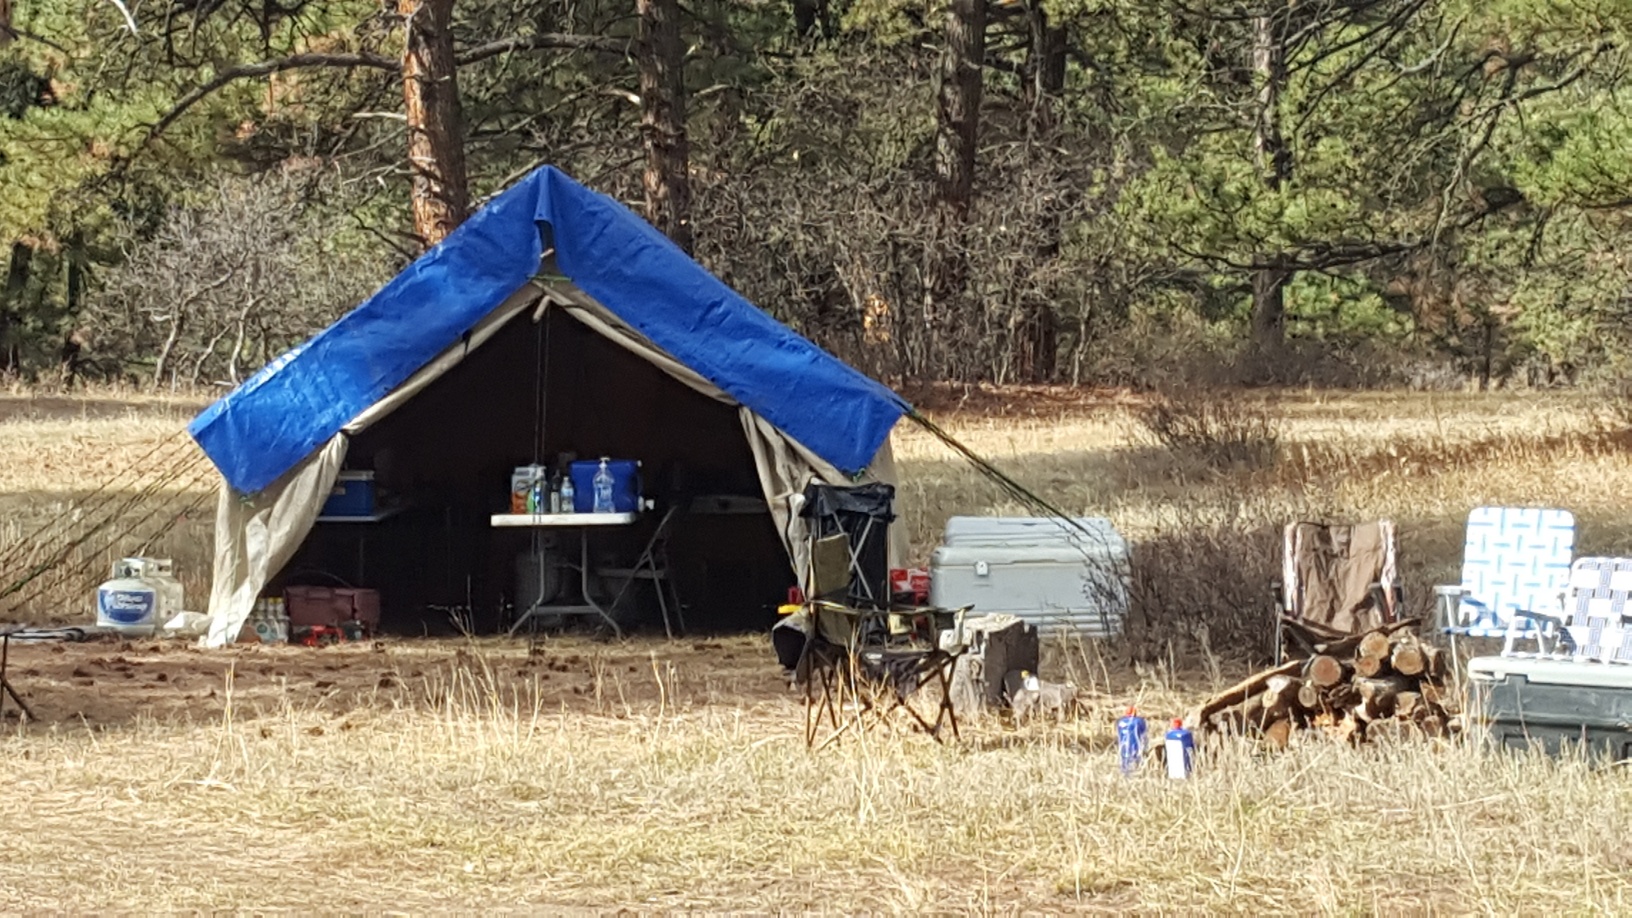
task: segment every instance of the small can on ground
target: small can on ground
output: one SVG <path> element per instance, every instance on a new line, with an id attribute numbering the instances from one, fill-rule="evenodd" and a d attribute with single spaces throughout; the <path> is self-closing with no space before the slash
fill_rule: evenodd
<path id="1" fill-rule="evenodd" d="M 1147 725 L 1145 719 L 1139 716 L 1133 706 L 1129 706 L 1124 716 L 1117 721 L 1116 730 L 1120 767 L 1123 775 L 1132 775 L 1137 771 L 1142 761 L 1147 737 Z"/>

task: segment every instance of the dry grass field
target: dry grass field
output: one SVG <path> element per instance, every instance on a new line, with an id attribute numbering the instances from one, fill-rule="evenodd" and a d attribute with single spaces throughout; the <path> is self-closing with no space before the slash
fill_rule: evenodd
<path id="1" fill-rule="evenodd" d="M 1151 442 L 1129 397 L 1041 391 L 940 399 L 931 413 L 948 429 L 1065 511 L 1110 516 L 1136 544 L 1137 607 L 1125 641 L 1049 649 L 1044 670 L 1086 689 L 1087 715 L 1066 724 L 973 722 L 947 747 L 915 733 L 871 732 L 812 756 L 800 740 L 801 712 L 761 636 L 701 640 L 387 641 L 321 649 L 243 646 L 216 653 L 158 641 L 13 649 L 13 673 L 42 719 L 6 722 L 0 760 L 10 791 L 0 802 L 0 911 L 270 910 L 331 911 L 607 910 L 1419 914 L 1568 914 L 1632 911 L 1632 792 L 1618 767 L 1489 753 L 1465 742 L 1403 742 L 1357 749 L 1302 735 L 1283 753 L 1227 746 L 1185 784 L 1116 772 L 1111 721 L 1132 701 L 1154 719 L 1181 711 L 1261 654 L 1278 528 L 1290 519 L 1392 517 L 1400 524 L 1406 586 L 1420 611 L 1429 586 L 1454 572 L 1465 513 L 1482 502 L 1551 503 L 1577 512 L 1581 552 L 1632 551 L 1632 466 L 1622 425 L 1581 395 L 1231 395 L 1233 410 L 1269 420 L 1275 444 L 1249 460 L 1226 462 Z M 23 536 L 64 517 L 67 498 L 96 487 L 185 422 L 194 402 L 111 397 L 84 402 L 0 399 L 0 555 L 12 580 Z M 896 443 L 913 547 L 926 555 L 947 515 L 1016 510 L 931 438 L 903 425 Z M 178 513 L 163 542 L 186 565 L 208 557 L 209 493 L 203 476 L 170 483 Z M 13 617 L 86 618 L 90 583 L 69 580 Z M 103 562 L 89 543 L 72 556 L 94 578 Z"/>

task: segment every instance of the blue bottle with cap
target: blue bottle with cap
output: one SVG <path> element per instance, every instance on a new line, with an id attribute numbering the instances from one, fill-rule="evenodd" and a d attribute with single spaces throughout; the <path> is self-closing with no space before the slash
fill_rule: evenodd
<path id="1" fill-rule="evenodd" d="M 1172 728 L 1166 734 L 1164 740 L 1165 757 L 1168 777 L 1172 779 L 1187 779 L 1193 770 L 1194 762 L 1194 740 L 1192 732 L 1184 727 L 1181 719 L 1175 718 L 1172 723 Z"/>
<path id="2" fill-rule="evenodd" d="M 1121 770 L 1124 775 L 1132 775 L 1140 766 L 1145 748 L 1147 733 L 1147 727 L 1145 719 L 1137 715 L 1136 710 L 1133 706 L 1129 706 L 1125 715 L 1118 720 L 1116 726 L 1117 741 Z"/>

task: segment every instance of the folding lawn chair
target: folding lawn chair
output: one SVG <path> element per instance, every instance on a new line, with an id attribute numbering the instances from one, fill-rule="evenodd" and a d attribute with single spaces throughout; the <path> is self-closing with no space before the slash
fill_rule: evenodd
<path id="1" fill-rule="evenodd" d="M 895 487 L 881 482 L 849 486 L 836 486 L 812 482 L 806 489 L 800 515 L 806 519 L 812 541 L 843 534 L 846 538 L 849 578 L 844 600 L 855 607 L 883 608 L 889 605 L 888 570 L 888 531 L 895 518 L 892 508 Z"/>
<path id="2" fill-rule="evenodd" d="M 1395 530 L 1391 521 L 1381 521 L 1350 525 L 1303 522 L 1289 524 L 1284 531 L 1282 580 L 1276 583 L 1274 654 L 1278 666 L 1290 644 L 1299 653 L 1314 655 L 1324 644 L 1395 621 L 1403 599 L 1397 573 Z"/>
<path id="3" fill-rule="evenodd" d="M 1448 636 L 1455 661 L 1457 638 L 1505 638 L 1504 653 L 1511 653 L 1516 641 L 1534 639 L 1541 654 L 1551 654 L 1562 616 L 1561 599 L 1568 586 L 1575 536 L 1575 519 L 1569 511 L 1556 509 L 1481 507 L 1473 510 L 1468 519 L 1460 585 L 1436 587 L 1436 615 L 1440 631 Z"/>
<path id="4" fill-rule="evenodd" d="M 1558 642 L 1554 656 L 1571 658 L 1580 661 L 1599 661 L 1609 663 L 1632 663 L 1632 609 L 1628 608 L 1632 593 L 1632 558 L 1584 557 L 1575 560 L 1571 566 L 1568 586 L 1563 605 L 1567 620 L 1558 624 Z"/>

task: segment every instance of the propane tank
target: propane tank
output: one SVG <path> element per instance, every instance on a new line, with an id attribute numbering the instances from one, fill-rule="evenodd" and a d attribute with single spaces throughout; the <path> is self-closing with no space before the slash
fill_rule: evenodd
<path id="1" fill-rule="evenodd" d="M 160 623 L 158 619 L 159 603 L 158 589 L 140 575 L 142 567 L 138 559 L 121 559 L 113 565 L 112 578 L 99 586 L 96 595 L 96 618 L 98 626 L 133 635 L 150 635 L 155 633 Z"/>
<path id="2" fill-rule="evenodd" d="M 161 626 L 184 611 L 184 586 L 174 575 L 173 560 L 166 558 L 143 558 L 144 566 L 138 575 L 151 584 L 157 592 L 158 602 L 156 617 Z"/>

